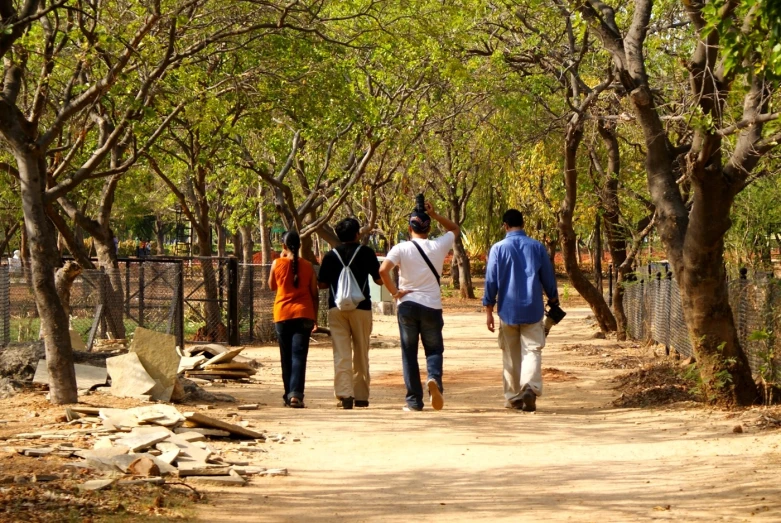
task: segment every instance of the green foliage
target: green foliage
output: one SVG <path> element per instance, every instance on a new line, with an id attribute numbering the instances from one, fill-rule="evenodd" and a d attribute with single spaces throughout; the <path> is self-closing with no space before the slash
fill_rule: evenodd
<path id="1" fill-rule="evenodd" d="M 739 2 L 729 2 L 725 0 L 715 0 L 704 5 L 703 13 L 708 23 L 706 32 L 717 31 L 720 37 L 725 73 L 749 73 L 766 76 L 770 80 L 776 81 L 781 80 L 781 23 L 781 3 L 775 0 L 743 0 Z"/>

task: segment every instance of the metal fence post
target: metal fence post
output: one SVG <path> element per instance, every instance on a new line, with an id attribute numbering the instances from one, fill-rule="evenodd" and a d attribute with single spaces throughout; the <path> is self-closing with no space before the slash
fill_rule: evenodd
<path id="1" fill-rule="evenodd" d="M 177 265 L 177 272 L 176 276 L 177 280 L 177 310 L 177 318 L 176 333 L 177 343 L 182 350 L 184 349 L 184 309 L 185 305 L 184 300 L 185 293 L 184 284 L 184 262 L 180 259 Z"/>
<path id="2" fill-rule="evenodd" d="M 142 260 L 139 264 L 139 279 L 138 302 L 139 300 L 138 309 L 138 327 L 144 327 L 144 301 L 145 279 L 144 263 Z"/>
<path id="3" fill-rule="evenodd" d="M 124 262 L 126 267 L 125 274 L 125 310 L 126 316 L 130 317 L 131 305 L 130 307 L 131 300 L 130 295 L 131 285 L 130 280 L 131 276 L 130 261 L 128 260 Z"/>
<path id="4" fill-rule="evenodd" d="M 672 274 L 669 270 L 666 272 L 667 300 L 666 327 L 665 338 L 665 351 L 668 356 L 670 353 L 670 343 L 672 327 L 671 322 L 672 296 Z"/>
<path id="5" fill-rule="evenodd" d="M 0 265 L 0 321 L 2 321 L 2 337 L 0 340 L 0 346 L 5 347 L 10 343 L 11 336 L 10 335 L 10 282 L 9 265 Z"/>
<path id="6" fill-rule="evenodd" d="M 748 283 L 747 278 L 748 269 L 744 267 L 740 269 L 739 284 L 738 293 L 739 291 L 738 314 L 738 333 L 740 342 L 743 347 L 745 347 L 747 337 L 746 326 L 746 310 L 747 302 L 746 304 L 747 287 Z"/>
<path id="7" fill-rule="evenodd" d="M 227 260 L 228 278 L 228 337 L 229 345 L 236 346 L 240 345 L 239 326 L 239 296 L 238 273 L 238 263 L 236 257 L 232 257 Z"/>
<path id="8" fill-rule="evenodd" d="M 639 283 L 640 289 L 639 295 L 640 297 L 639 301 L 639 305 L 636 309 L 637 319 L 636 325 L 639 325 L 638 339 L 645 341 L 645 320 L 645 290 L 644 279 L 641 278 Z"/>
<path id="9" fill-rule="evenodd" d="M 249 291 L 248 303 L 249 311 L 249 340 L 250 342 L 254 341 L 254 304 L 255 282 L 254 278 L 255 266 L 251 264 L 247 265 L 248 269 L 246 277 L 248 277 L 249 281 L 247 287 Z"/>

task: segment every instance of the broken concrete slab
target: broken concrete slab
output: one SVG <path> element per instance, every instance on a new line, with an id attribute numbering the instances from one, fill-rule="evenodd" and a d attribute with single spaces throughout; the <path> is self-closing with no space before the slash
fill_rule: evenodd
<path id="1" fill-rule="evenodd" d="M 235 465 L 231 469 L 241 475 L 255 475 L 260 474 L 266 471 L 266 468 L 262 467 L 254 466 L 243 466 Z"/>
<path id="2" fill-rule="evenodd" d="M 135 330 L 133 340 L 130 347 L 130 353 L 136 353 L 147 372 L 158 384 L 151 390 L 152 399 L 166 402 L 170 401 L 177 377 L 180 361 L 180 357 L 176 350 L 176 336 L 153 331 L 139 327 Z"/>
<path id="3" fill-rule="evenodd" d="M 212 465 L 201 462 L 179 462 L 178 467 L 179 477 L 196 476 L 221 476 L 228 475 L 230 471 L 230 466 Z"/>
<path id="4" fill-rule="evenodd" d="M 77 456 L 86 459 L 106 459 L 110 460 L 111 458 L 129 453 L 129 447 L 122 445 L 106 448 L 83 449 L 73 452 Z"/>
<path id="5" fill-rule="evenodd" d="M 229 363 L 245 349 L 243 347 L 239 347 L 239 348 L 228 350 L 208 360 L 203 366 L 213 366 L 213 365 Z"/>
<path id="6" fill-rule="evenodd" d="M 77 386 L 78 389 L 88 389 L 96 385 L 106 384 L 107 376 L 107 369 L 102 367 L 96 367 L 88 365 L 76 364 L 75 367 Z M 48 385 L 49 381 L 49 375 L 46 360 L 41 359 L 38 362 L 33 380 L 34 384 L 43 384 Z"/>
<path id="7" fill-rule="evenodd" d="M 174 433 L 181 435 L 190 441 L 199 441 L 203 440 L 205 436 L 212 437 L 228 437 L 232 434 L 226 430 L 196 427 L 183 427 L 174 429 Z M 203 437 L 197 438 L 191 434 L 199 434 Z"/>
<path id="8" fill-rule="evenodd" d="M 200 367 L 200 365 L 208 360 L 207 356 L 202 354 L 195 356 L 186 356 L 181 358 L 179 363 L 178 372 L 180 373 L 186 370 L 192 370 Z"/>
<path id="9" fill-rule="evenodd" d="M 180 463 L 184 461 L 206 462 L 212 454 L 211 450 L 198 447 L 184 439 L 179 435 L 173 435 L 167 440 L 177 445 L 180 451 L 180 454 L 177 458 L 177 463 Z"/>
<path id="10" fill-rule="evenodd" d="M 136 407 L 128 409 L 101 409 L 100 416 L 106 422 L 117 429 L 125 429 L 137 427 L 146 424 L 150 424 L 162 426 L 173 426 L 185 420 L 184 418 L 176 408 L 170 405 L 157 405 Z"/>
<path id="11" fill-rule="evenodd" d="M 129 448 L 133 452 L 137 452 L 169 438 L 173 433 L 165 427 L 149 427 L 154 430 L 139 430 L 143 427 L 137 427 L 128 435 L 115 441 L 116 445 L 123 445 Z"/>
<path id="12" fill-rule="evenodd" d="M 176 460 L 180 453 L 180 451 L 177 447 L 177 449 L 163 452 L 156 458 L 161 461 L 168 464 L 172 464 L 174 460 Z"/>
<path id="13" fill-rule="evenodd" d="M 233 424 L 221 421 L 199 413 L 193 412 L 185 412 L 184 416 L 186 420 L 197 423 L 204 426 L 225 430 L 236 436 L 266 440 L 263 434 L 250 429 Z"/>
<path id="14" fill-rule="evenodd" d="M 29 457 L 42 457 L 50 454 L 54 452 L 54 448 L 45 447 L 40 448 L 27 448 L 22 450 L 22 454 Z"/>
<path id="15" fill-rule="evenodd" d="M 220 486 L 242 486 L 246 484 L 246 482 L 243 478 L 228 475 L 226 476 L 191 476 L 186 479 L 190 483 L 202 484 Z"/>
<path id="16" fill-rule="evenodd" d="M 129 353 L 106 359 L 108 372 L 112 379 L 112 384 L 110 390 L 112 395 L 120 397 L 132 397 L 150 392 L 158 384 L 146 370 L 137 354 L 133 353 Z"/>

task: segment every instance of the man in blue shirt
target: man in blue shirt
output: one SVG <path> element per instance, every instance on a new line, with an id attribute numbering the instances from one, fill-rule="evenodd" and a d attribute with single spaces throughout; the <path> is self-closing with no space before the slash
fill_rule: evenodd
<path id="1" fill-rule="evenodd" d="M 521 212 L 511 208 L 503 214 L 503 226 L 506 232 L 506 238 L 492 246 L 488 260 L 483 301 L 487 314 L 486 323 L 489 331 L 495 332 L 493 309 L 498 302 L 499 328 L 499 343 L 503 353 L 503 383 L 506 402 L 505 407 L 531 412 L 536 411 L 536 397 L 542 394 L 541 351 L 545 344 L 543 292 L 547 295 L 549 305 L 558 305 L 558 294 L 554 270 L 545 247 L 539 242 L 528 237 L 523 230 L 524 221 Z"/>

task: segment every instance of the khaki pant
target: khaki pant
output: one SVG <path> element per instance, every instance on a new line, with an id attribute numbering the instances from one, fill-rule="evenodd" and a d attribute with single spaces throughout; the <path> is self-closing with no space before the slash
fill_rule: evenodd
<path id="1" fill-rule="evenodd" d="M 336 398 L 353 398 L 359 401 L 368 401 L 370 384 L 369 361 L 368 353 L 372 326 L 372 312 L 364 310 L 342 311 L 335 307 L 329 309 L 328 314 L 329 327 L 331 331 L 334 357 L 334 389 Z"/>
<path id="2" fill-rule="evenodd" d="M 539 397 L 542 393 L 541 351 L 545 344 L 544 326 L 542 321 L 534 324 L 509 325 L 500 322 L 499 343 L 503 357 L 503 382 L 505 399 L 509 401 L 519 399 L 523 390 L 527 385 Z"/>

